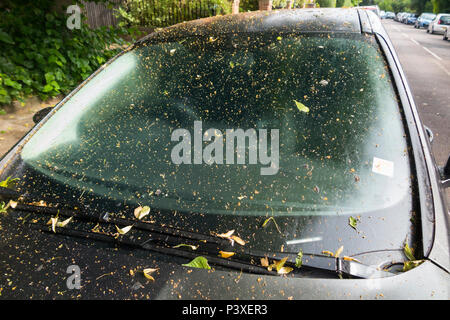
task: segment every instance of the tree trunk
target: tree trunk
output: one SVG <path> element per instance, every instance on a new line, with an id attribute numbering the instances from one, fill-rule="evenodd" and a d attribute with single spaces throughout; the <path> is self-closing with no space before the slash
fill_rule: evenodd
<path id="1" fill-rule="evenodd" d="M 265 10 L 269 11 L 272 10 L 272 0 L 259 0 L 258 5 L 259 3 L 259 10 Z"/>
<path id="2" fill-rule="evenodd" d="M 240 0 L 233 0 L 232 7 L 232 14 L 236 14 L 239 13 L 239 6 Z"/>

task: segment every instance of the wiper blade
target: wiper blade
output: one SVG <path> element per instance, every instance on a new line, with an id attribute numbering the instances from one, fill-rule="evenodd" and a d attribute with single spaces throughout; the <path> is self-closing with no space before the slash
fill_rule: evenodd
<path id="1" fill-rule="evenodd" d="M 74 211 L 52 207 L 23 204 L 18 204 L 13 210 L 71 217 L 89 222 L 127 226 L 133 225 L 133 228 L 150 233 L 150 238 L 140 244 L 122 235 L 118 240 L 110 235 L 67 228 L 57 228 L 57 233 L 109 242 L 113 241 L 147 250 L 188 258 L 195 258 L 201 254 L 154 243 L 173 244 L 180 244 L 181 239 L 187 239 L 192 245 L 192 241 L 199 241 L 210 244 L 215 244 L 217 251 L 230 247 L 230 241 L 215 236 L 191 232 L 171 227 L 156 225 L 138 220 L 132 220 L 114 217 L 99 217 L 79 211 Z M 395 274 L 374 267 L 365 265 L 356 261 L 337 257 L 305 253 L 303 257 L 302 268 L 309 270 L 323 271 L 337 274 L 366 279 L 390 277 Z M 269 257 L 273 260 L 280 260 L 287 257 L 287 265 L 295 266 L 297 255 L 292 253 L 270 253 L 244 249 L 235 247 L 231 250 L 237 254 L 231 259 L 227 259 L 210 256 L 211 250 L 204 252 L 209 258 L 211 263 L 229 268 L 245 270 L 252 273 L 275 275 L 275 271 L 269 271 L 264 267 L 246 262 Z M 51 232 L 48 227 L 42 229 L 43 232 Z"/>
<path id="2" fill-rule="evenodd" d="M 135 228 L 140 230 L 149 232 L 153 234 L 157 234 L 179 238 L 183 238 L 196 241 L 204 241 L 218 245 L 225 246 L 230 243 L 227 240 L 205 234 L 192 232 L 168 226 L 161 226 L 139 220 L 133 220 L 115 217 L 108 215 L 107 217 L 103 216 L 96 216 L 92 214 L 88 214 L 82 211 L 62 209 L 55 207 L 21 204 L 16 204 L 18 205 L 11 210 L 20 211 L 24 211 L 36 213 L 41 213 L 49 215 L 58 215 L 68 217 L 72 217 L 84 221 L 98 223 L 112 224 L 123 227 L 132 225 Z"/>
<path id="3" fill-rule="evenodd" d="M 65 228 L 57 228 L 54 232 L 42 225 L 34 224 L 30 224 L 35 227 L 36 227 L 41 231 L 48 233 L 65 235 L 70 236 L 107 242 L 111 243 L 112 242 L 120 244 L 167 255 L 171 255 L 183 258 L 194 259 L 199 256 L 206 256 L 209 263 L 227 268 L 239 270 L 251 273 L 272 275 L 275 274 L 262 267 L 243 262 L 235 261 L 214 256 L 211 256 L 211 252 L 204 254 L 199 252 L 191 251 L 154 244 L 149 240 L 142 242 L 138 242 L 130 238 L 123 235 L 117 238 L 112 237 L 111 235 L 89 231 L 78 230 L 64 227 Z"/>

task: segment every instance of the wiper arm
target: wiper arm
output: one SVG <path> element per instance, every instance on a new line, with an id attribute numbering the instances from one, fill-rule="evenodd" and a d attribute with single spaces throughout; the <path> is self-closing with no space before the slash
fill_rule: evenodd
<path id="1" fill-rule="evenodd" d="M 52 207 L 22 204 L 17 204 L 14 210 L 65 216 L 74 218 L 89 222 L 111 224 L 122 226 L 133 225 L 134 228 L 151 233 L 151 237 L 141 244 L 122 236 L 115 240 L 121 243 L 147 250 L 188 258 L 195 258 L 200 254 L 184 250 L 155 244 L 155 242 L 164 243 L 180 244 L 180 238 L 192 241 L 200 241 L 211 244 L 215 244 L 217 249 L 230 247 L 230 243 L 228 240 L 205 234 L 191 232 L 171 227 L 156 225 L 138 220 L 132 220 L 114 217 L 97 217 L 91 214 L 87 214 L 82 211 L 73 211 Z M 323 271 L 365 279 L 389 277 L 395 274 L 381 270 L 355 261 L 337 257 L 305 253 L 302 264 L 302 268 Z M 260 266 L 240 261 L 249 261 L 268 257 L 270 253 L 265 253 L 252 250 L 233 248 L 237 255 L 232 259 L 227 259 L 209 256 L 210 262 L 214 264 L 230 268 L 245 270 L 252 273 L 268 274 L 273 275 L 277 273 Z M 66 228 L 58 228 L 58 233 L 110 242 L 115 239 L 109 235 Z M 297 255 L 290 253 L 278 253 L 269 257 L 274 260 L 280 260 L 287 257 L 286 263 L 295 266 Z M 7 189 L 12 196 L 15 191 Z M 49 232 L 49 228 L 45 228 L 41 231 Z M 0 190 L 2 195 L 5 190 Z M 211 252 L 206 252 L 207 256 Z"/>
<path id="2" fill-rule="evenodd" d="M 53 207 L 23 204 L 16 204 L 18 205 L 11 210 L 20 211 L 24 211 L 36 213 L 41 213 L 49 215 L 58 215 L 66 217 L 72 217 L 84 221 L 97 223 L 112 224 L 123 227 L 132 225 L 136 229 L 149 232 L 155 235 L 155 240 L 159 240 L 158 234 L 167 237 L 176 237 L 177 239 L 184 238 L 190 240 L 207 242 L 222 246 L 226 246 L 230 243 L 226 240 L 210 235 L 192 232 L 168 226 L 160 226 L 139 220 L 133 220 L 104 215 L 97 217 L 97 216 L 80 211 L 60 209 Z"/>

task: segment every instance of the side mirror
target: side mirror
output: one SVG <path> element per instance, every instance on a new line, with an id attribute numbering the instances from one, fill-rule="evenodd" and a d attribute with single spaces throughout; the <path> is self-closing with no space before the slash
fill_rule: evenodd
<path id="1" fill-rule="evenodd" d="M 446 188 L 450 187 L 450 155 L 444 167 L 439 167 L 439 171 L 441 176 L 441 182 L 443 187 Z"/>
<path id="2" fill-rule="evenodd" d="M 33 116 L 33 121 L 35 124 L 41 121 L 53 108 L 51 107 L 46 107 L 36 112 Z"/>
<path id="3" fill-rule="evenodd" d="M 429 127 L 425 126 L 424 127 L 426 132 L 428 136 L 430 143 L 432 143 L 434 139 L 434 135 L 432 131 Z"/>

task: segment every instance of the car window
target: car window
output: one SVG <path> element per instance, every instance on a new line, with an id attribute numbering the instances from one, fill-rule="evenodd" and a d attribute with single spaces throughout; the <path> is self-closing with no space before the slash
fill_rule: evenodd
<path id="1" fill-rule="evenodd" d="M 449 25 L 450 23 L 450 16 L 442 16 L 441 19 L 440 18 L 442 24 Z"/>
<path id="2" fill-rule="evenodd" d="M 154 207 L 172 210 L 188 210 L 210 214 L 250 215 L 265 216 L 269 210 L 276 215 L 335 215 L 340 211 L 359 212 L 363 206 L 367 212 L 389 207 L 410 196 L 410 167 L 401 115 L 387 66 L 375 40 L 371 36 L 287 35 L 242 35 L 190 38 L 160 43 L 148 43 L 122 55 L 87 84 L 58 111 L 26 144 L 21 154 L 24 162 L 38 172 L 72 188 L 88 190 L 94 194 L 123 201 L 145 202 Z M 279 131 L 279 159 L 270 163 L 262 161 L 259 156 L 253 164 L 250 160 L 251 147 L 246 146 L 243 162 L 238 164 L 239 153 L 233 149 L 234 164 L 227 164 L 224 143 L 222 163 L 194 164 L 194 145 L 190 156 L 190 163 L 175 164 L 171 154 L 179 142 L 172 140 L 174 130 L 185 129 L 190 133 L 193 145 L 196 120 L 202 124 L 203 132 L 214 127 L 216 140 L 230 129 L 255 130 L 259 139 L 263 129 L 267 130 L 267 148 L 273 152 L 269 132 Z M 272 174 L 263 175 L 261 170 L 273 166 Z M 206 148 L 207 142 L 203 140 L 197 148 Z M 155 192 L 164 196 L 154 197 Z"/>

